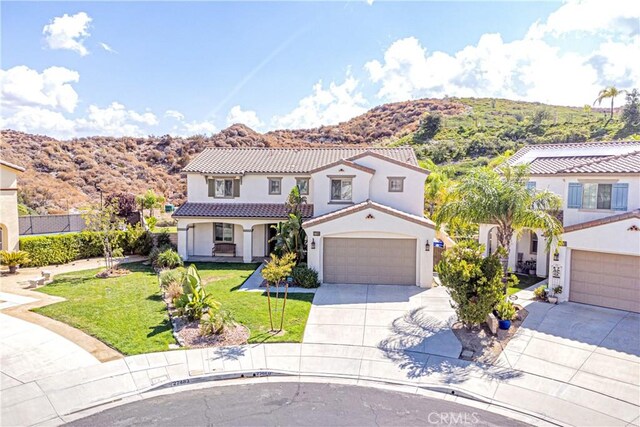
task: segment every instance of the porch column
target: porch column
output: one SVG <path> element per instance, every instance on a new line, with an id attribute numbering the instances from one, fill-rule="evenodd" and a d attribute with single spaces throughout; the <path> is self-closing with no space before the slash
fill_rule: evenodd
<path id="1" fill-rule="evenodd" d="M 510 268 L 512 272 L 516 272 L 517 256 L 517 237 L 516 233 L 514 233 L 511 240 L 508 256 L 508 268 Z"/>
<path id="2" fill-rule="evenodd" d="M 177 247 L 178 253 L 184 261 L 188 258 L 188 250 L 187 252 L 188 244 L 188 229 L 186 224 L 181 227 L 178 227 L 177 232 Z"/>
<path id="3" fill-rule="evenodd" d="M 548 273 L 547 266 L 548 257 L 548 253 L 546 249 L 547 243 L 547 239 L 542 235 L 542 231 L 538 233 L 538 245 L 536 259 L 536 275 L 539 277 L 546 277 Z"/>
<path id="4" fill-rule="evenodd" d="M 253 251 L 252 247 L 253 241 L 253 228 L 245 229 L 243 226 L 243 263 L 252 263 L 252 255 Z"/>

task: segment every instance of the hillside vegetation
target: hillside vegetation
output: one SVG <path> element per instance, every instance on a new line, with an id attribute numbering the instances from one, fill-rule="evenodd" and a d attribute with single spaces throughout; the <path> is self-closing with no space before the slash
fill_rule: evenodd
<path id="1" fill-rule="evenodd" d="M 45 136 L 6 130 L 1 131 L 0 148 L 1 158 L 25 166 L 28 170 L 19 176 L 21 202 L 40 213 L 64 211 L 97 200 L 100 188 L 106 193 L 122 191 L 142 194 L 148 187 L 164 194 L 169 202 L 178 203 L 184 202 L 186 189 L 180 171 L 192 157 L 207 147 L 285 147 L 365 145 L 378 146 L 412 145 L 421 159 L 431 159 L 437 164 L 454 164 L 462 170 L 470 165 L 487 163 L 489 159 L 509 149 L 516 149 L 526 144 L 638 138 L 638 134 L 627 130 L 617 118 L 607 125 L 607 110 L 574 108 L 496 99 L 449 98 L 445 99 L 423 99 L 382 105 L 348 121 L 335 125 L 303 130 L 278 130 L 261 134 L 241 125 L 234 125 L 212 136 L 198 135 L 186 138 L 172 137 L 168 135 L 143 138 L 125 137 L 118 138 L 98 136 L 61 141 Z M 426 140 L 415 137 L 423 120 L 429 115 L 437 116 L 440 123 L 437 132 Z"/>

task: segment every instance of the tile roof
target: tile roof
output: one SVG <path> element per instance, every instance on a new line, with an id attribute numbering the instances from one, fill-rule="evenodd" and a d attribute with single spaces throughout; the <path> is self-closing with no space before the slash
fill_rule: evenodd
<path id="1" fill-rule="evenodd" d="M 218 174 L 273 173 L 307 173 L 312 170 L 343 159 L 347 159 L 368 152 L 376 153 L 411 166 L 419 167 L 414 150 L 410 147 L 386 148 L 304 148 L 300 149 L 288 148 L 207 148 L 198 155 L 184 168 L 183 172 Z"/>
<path id="2" fill-rule="evenodd" d="M 419 224 L 435 230 L 435 223 L 429 219 L 415 215 L 410 214 L 369 200 L 363 202 L 335 211 L 328 213 L 304 222 L 302 226 L 311 227 L 326 222 L 328 222 L 370 208 Z"/>
<path id="3" fill-rule="evenodd" d="M 640 148 L 640 142 L 636 141 L 599 141 L 595 142 L 569 143 L 547 144 L 530 144 L 517 151 L 514 155 L 509 158 L 508 162 L 512 165 L 531 151 L 538 151 L 549 152 L 549 156 L 552 156 L 552 151 L 565 150 L 574 150 L 587 151 L 591 150 L 623 148 L 631 146 L 636 146 Z"/>
<path id="4" fill-rule="evenodd" d="M 635 152 L 601 158 L 590 161 L 582 162 L 576 165 L 571 166 L 559 171 L 562 173 L 640 173 L 640 151 L 635 151 Z"/>
<path id="5" fill-rule="evenodd" d="M 173 217 L 200 217 L 223 218 L 266 218 L 283 219 L 287 217 L 287 211 L 284 203 L 205 203 L 187 202 L 181 206 L 174 212 Z M 313 217 L 313 204 L 304 204 L 301 208 L 303 218 L 309 218 Z"/>
<path id="6" fill-rule="evenodd" d="M 24 172 L 26 169 L 23 167 L 0 159 L 0 165 L 13 169 L 17 171 Z"/>
<path id="7" fill-rule="evenodd" d="M 540 157 L 536 158 L 531 162 L 529 164 L 529 174 L 554 174 L 564 169 L 568 168 L 598 159 L 606 158 L 609 156 L 566 156 L 564 157 Z"/>
<path id="8" fill-rule="evenodd" d="M 632 211 L 610 216 L 600 219 L 585 222 L 564 227 L 564 233 L 567 233 L 580 230 L 594 227 L 633 218 L 640 218 L 640 208 Z"/>

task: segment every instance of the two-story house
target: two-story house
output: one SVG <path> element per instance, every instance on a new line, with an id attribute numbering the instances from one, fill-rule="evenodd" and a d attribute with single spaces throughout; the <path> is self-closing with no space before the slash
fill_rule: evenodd
<path id="1" fill-rule="evenodd" d="M 550 190 L 560 196 L 563 204 L 561 214 L 564 230 L 559 247 L 547 251 L 546 239 L 539 230 L 526 230 L 512 240 L 508 266 L 515 272 L 528 260 L 536 260 L 536 274 L 541 277 L 549 276 L 549 287 L 563 286 L 563 291 L 559 299 L 640 312 L 640 142 L 593 142 L 565 144 L 531 145 L 520 150 L 508 161 L 513 165 L 528 165 L 530 174 L 529 188 Z M 486 245 L 487 254 L 496 249 L 495 225 L 481 224 L 479 241 Z"/>
<path id="2" fill-rule="evenodd" d="M 285 201 L 291 189 L 297 185 L 308 202 L 303 207 L 303 225 L 308 237 L 307 264 L 319 272 L 320 281 L 324 283 L 404 284 L 428 287 L 432 284 L 433 257 L 431 248 L 435 235 L 434 223 L 424 217 L 424 183 L 429 171 L 419 167 L 413 148 L 306 148 L 302 149 L 266 148 L 208 148 L 192 160 L 183 170 L 187 178 L 187 202 L 172 215 L 178 220 L 178 251 L 184 259 L 200 259 L 211 256 L 222 243 L 229 255 L 241 257 L 246 264 L 257 258 L 267 257 L 273 250 L 274 224 L 286 219 Z"/>

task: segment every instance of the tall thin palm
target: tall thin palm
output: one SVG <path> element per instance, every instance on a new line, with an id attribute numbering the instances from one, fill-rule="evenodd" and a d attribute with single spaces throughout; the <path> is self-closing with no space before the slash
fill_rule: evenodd
<path id="1" fill-rule="evenodd" d="M 561 207 L 561 199 L 555 194 L 547 190 L 533 191 L 526 188 L 528 172 L 526 167 L 505 164 L 497 169 L 483 168 L 474 171 L 462 179 L 454 188 L 445 204 L 440 208 L 435 218 L 438 223 L 459 219 L 475 223 L 496 224 L 498 245 L 509 252 L 512 238 L 526 228 L 533 229 L 540 229 L 547 239 L 548 248 L 562 234 L 562 225 L 555 214 Z M 506 273 L 506 259 L 502 260 Z"/>
<path id="2" fill-rule="evenodd" d="M 599 92 L 598 96 L 594 102 L 594 106 L 596 102 L 600 105 L 604 99 L 611 98 L 610 113 L 610 117 L 605 126 L 613 119 L 614 105 L 614 101 L 617 96 L 621 95 L 627 91 L 625 90 L 620 90 L 613 86 L 611 86 L 604 89 Z"/>

